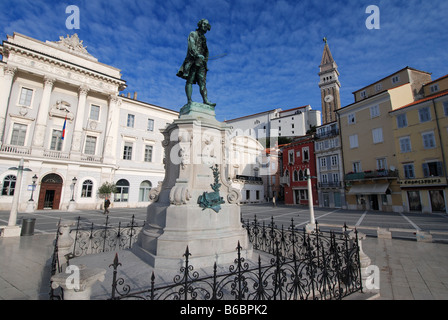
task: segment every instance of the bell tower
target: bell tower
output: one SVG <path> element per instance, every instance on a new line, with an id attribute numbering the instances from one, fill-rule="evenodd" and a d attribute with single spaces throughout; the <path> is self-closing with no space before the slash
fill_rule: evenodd
<path id="1" fill-rule="evenodd" d="M 322 116 L 322 125 L 336 120 L 336 116 L 335 111 L 341 107 L 340 100 L 340 92 L 339 92 L 341 85 L 338 79 L 339 75 L 338 68 L 333 58 L 326 39 L 325 37 L 323 40 L 325 44 L 321 63 L 319 67 L 320 71 L 318 74 L 320 78 L 319 86 L 321 90 Z"/>

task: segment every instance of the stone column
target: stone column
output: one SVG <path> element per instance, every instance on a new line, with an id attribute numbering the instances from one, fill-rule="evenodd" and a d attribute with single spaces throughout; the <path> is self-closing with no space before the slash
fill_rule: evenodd
<path id="1" fill-rule="evenodd" d="M 75 124 L 73 136 L 72 145 L 71 151 L 79 154 L 82 152 L 81 148 L 82 130 L 84 117 L 85 113 L 86 101 L 87 95 L 90 90 L 87 86 L 81 86 L 79 89 L 78 104 L 76 114 Z"/>
<path id="2" fill-rule="evenodd" d="M 44 86 L 43 93 L 39 109 L 34 133 L 33 142 L 33 147 L 35 147 L 43 149 L 44 145 L 45 134 L 48 118 L 50 99 L 55 80 L 51 78 L 45 77 L 44 80 Z"/>
<path id="3" fill-rule="evenodd" d="M 119 108 L 121 104 L 121 101 L 118 96 L 110 95 L 109 98 L 109 110 L 107 124 L 105 141 L 104 142 L 104 152 L 103 156 L 104 160 L 104 163 L 112 164 L 116 162 L 117 153 L 117 138 L 119 127 L 119 120 L 120 112 Z"/>
<path id="4" fill-rule="evenodd" d="M 2 93 L 0 96 L 0 146 L 3 142 L 3 137 L 5 122 L 6 117 L 8 108 L 8 103 L 10 98 L 11 90 L 14 79 L 17 69 L 17 68 L 6 66 L 4 68 L 4 75 L 3 80 L 0 84 L 0 92 Z"/>

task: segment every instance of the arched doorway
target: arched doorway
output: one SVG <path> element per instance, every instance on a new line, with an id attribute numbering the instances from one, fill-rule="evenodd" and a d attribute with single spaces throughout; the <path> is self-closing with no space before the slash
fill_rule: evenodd
<path id="1" fill-rule="evenodd" d="M 38 210 L 47 209 L 51 209 L 58 210 L 60 205 L 63 182 L 62 178 L 56 174 L 49 174 L 42 178 L 41 185 L 38 203 Z"/>

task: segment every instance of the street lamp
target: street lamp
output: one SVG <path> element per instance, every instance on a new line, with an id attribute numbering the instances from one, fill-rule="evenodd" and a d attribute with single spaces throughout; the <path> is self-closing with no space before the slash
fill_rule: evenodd
<path id="1" fill-rule="evenodd" d="M 33 196 L 34 191 L 35 189 L 36 183 L 38 178 L 36 174 L 32 177 L 32 188 L 31 199 L 30 197 L 29 201 L 34 201 Z"/>
<path id="2" fill-rule="evenodd" d="M 73 187 L 72 193 L 72 197 L 71 201 L 75 201 L 74 198 L 75 184 L 76 186 L 77 179 L 75 176 L 72 180 L 72 189 Z"/>
<path id="3" fill-rule="evenodd" d="M 12 205 L 9 218 L 8 225 L 7 227 L 3 228 L 2 233 L 2 237 L 10 237 L 19 236 L 21 228 L 17 224 L 17 215 L 21 186 L 22 178 L 24 170 L 28 172 L 33 171 L 28 168 L 24 168 L 24 159 L 22 158 L 19 163 L 19 167 L 11 167 L 7 170 L 12 170 L 17 171 L 17 176 Z"/>
<path id="4" fill-rule="evenodd" d="M 315 230 L 315 221 L 313 203 L 313 196 L 312 191 L 311 178 L 316 178 L 311 176 L 309 167 L 306 169 L 306 173 L 308 192 L 309 209 L 310 213 L 310 220 L 309 224 L 306 225 L 306 228 L 307 232 L 311 232 Z"/>

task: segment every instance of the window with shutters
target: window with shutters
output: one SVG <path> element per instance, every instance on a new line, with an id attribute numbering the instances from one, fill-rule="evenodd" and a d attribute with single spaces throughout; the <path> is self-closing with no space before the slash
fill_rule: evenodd
<path id="1" fill-rule="evenodd" d="M 370 114 L 371 118 L 374 118 L 380 116 L 380 114 L 379 105 L 375 105 L 371 107 L 370 108 Z"/>
<path id="2" fill-rule="evenodd" d="M 349 126 L 351 124 L 355 124 L 356 122 L 355 114 L 353 112 L 352 114 L 348 114 L 347 118 Z"/>
<path id="3" fill-rule="evenodd" d="M 358 135 L 357 134 L 349 136 L 350 148 L 357 148 L 358 146 Z"/>
<path id="4" fill-rule="evenodd" d="M 99 121 L 100 107 L 96 105 L 91 105 L 90 113 L 89 118 L 90 120 Z"/>
<path id="5" fill-rule="evenodd" d="M 382 128 L 375 128 L 377 129 L 373 129 L 372 132 L 373 142 L 374 144 L 383 142 L 383 137 Z"/>
<path id="6" fill-rule="evenodd" d="M 132 154 L 133 144 L 129 142 L 126 142 L 124 147 L 123 154 L 123 159 L 126 160 L 132 160 Z"/>
<path id="7" fill-rule="evenodd" d="M 20 98 L 19 101 L 19 105 L 23 106 L 30 107 L 31 105 L 33 94 L 33 90 L 28 88 L 24 88 L 24 86 L 21 90 Z"/>
<path id="8" fill-rule="evenodd" d="M 318 159 L 320 159 L 320 165 L 321 169 L 325 169 L 323 170 L 327 169 L 327 163 L 326 159 L 327 161 L 326 157 L 322 157 Z"/>
<path id="9" fill-rule="evenodd" d="M 420 109 L 419 110 L 419 118 L 420 122 L 426 122 L 431 120 L 430 111 L 429 107 L 424 107 Z"/>
<path id="10" fill-rule="evenodd" d="M 435 142 L 434 132 L 425 132 L 427 133 L 422 133 L 423 145 L 425 149 L 430 149 L 435 148 L 436 145 Z"/>
<path id="11" fill-rule="evenodd" d="M 63 143 L 62 136 L 62 131 L 60 130 L 53 130 L 52 133 L 50 148 L 50 150 L 59 151 L 63 150 L 62 149 L 62 141 Z"/>
<path id="12" fill-rule="evenodd" d="M 147 162 L 152 162 L 153 156 L 153 146 L 149 145 L 145 145 L 144 156 L 144 161 Z"/>
<path id="13" fill-rule="evenodd" d="M 407 127 L 408 123 L 407 125 L 407 118 L 406 114 L 399 114 L 401 115 L 397 115 L 396 118 L 398 128 L 400 128 Z"/>
<path id="14" fill-rule="evenodd" d="M 431 162 L 427 162 L 422 164 L 423 169 L 423 173 L 424 177 L 441 176 L 443 176 L 443 163 L 438 161 L 435 161 Z"/>
<path id="15" fill-rule="evenodd" d="M 352 163 L 352 168 L 354 173 L 357 173 L 361 172 L 361 163 L 360 161 L 356 161 Z"/>
<path id="16" fill-rule="evenodd" d="M 92 136 L 88 136 L 86 137 L 85 148 L 84 153 L 87 154 L 91 155 L 95 155 L 96 151 L 96 149 L 97 137 Z"/>
<path id="17" fill-rule="evenodd" d="M 24 146 L 25 144 L 25 140 L 27 128 L 27 125 L 20 124 L 18 123 L 14 123 L 10 143 L 12 145 L 20 146 Z"/>
<path id="18" fill-rule="evenodd" d="M 405 178 L 410 179 L 415 178 L 414 167 L 415 166 L 411 163 L 407 163 L 409 164 L 404 164 L 403 166 Z"/>
<path id="19" fill-rule="evenodd" d="M 148 117 L 147 127 L 147 131 L 154 131 L 154 121 L 153 119 L 149 119 Z"/>
<path id="20" fill-rule="evenodd" d="M 410 152 L 411 150 L 411 144 L 410 137 L 403 137 L 399 139 L 400 151 L 402 153 Z"/>

